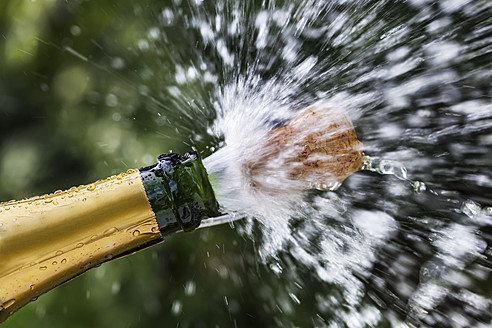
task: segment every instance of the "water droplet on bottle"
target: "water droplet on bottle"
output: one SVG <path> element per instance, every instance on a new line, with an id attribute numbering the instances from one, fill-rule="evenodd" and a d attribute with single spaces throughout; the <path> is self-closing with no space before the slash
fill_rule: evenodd
<path id="1" fill-rule="evenodd" d="M 136 237 L 140 235 L 140 231 L 139 230 L 135 230 L 134 232 L 133 230 L 133 236 Z"/>
<path id="2" fill-rule="evenodd" d="M 31 284 L 30 286 L 30 290 L 34 290 L 35 284 Z"/>
<path id="3" fill-rule="evenodd" d="M 52 264 L 53 265 L 57 265 L 58 264 L 57 261 L 53 261 Z"/>
<path id="4" fill-rule="evenodd" d="M 59 255 L 63 254 L 63 251 L 59 250 L 55 253 L 55 256 L 59 256 Z"/>
<path id="5" fill-rule="evenodd" d="M 6 309 L 14 304 L 16 300 L 15 298 L 12 298 L 1 304 L 1 308 L 2 306 L 5 310 Z"/>
<path id="6" fill-rule="evenodd" d="M 93 183 L 91 184 L 89 184 L 86 189 L 89 191 L 94 191 L 96 189 L 96 185 Z"/>
<path id="7" fill-rule="evenodd" d="M 61 260 L 61 264 L 65 264 L 67 262 L 66 258 L 65 258 Z"/>
<path id="8" fill-rule="evenodd" d="M 104 235 L 110 235 L 117 232 L 119 230 L 115 227 L 112 227 L 104 231 Z"/>
<path id="9" fill-rule="evenodd" d="M 89 262 L 84 263 L 80 268 L 83 270 L 90 266 L 91 264 L 90 260 Z"/>
<path id="10" fill-rule="evenodd" d="M 80 248 L 84 246 L 84 243 L 78 243 L 76 246 L 76 248 Z"/>
<path id="11" fill-rule="evenodd" d="M 40 270 L 43 271 L 47 269 L 47 266 L 43 266 L 39 267 Z"/>

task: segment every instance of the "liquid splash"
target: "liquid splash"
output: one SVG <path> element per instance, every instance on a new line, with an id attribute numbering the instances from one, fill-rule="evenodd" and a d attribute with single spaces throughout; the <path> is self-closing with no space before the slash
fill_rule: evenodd
<path id="1" fill-rule="evenodd" d="M 241 6 L 217 6 L 217 16 L 212 21 L 205 8 L 199 6 L 194 14 L 204 43 L 211 45 L 221 62 L 218 77 L 222 85 L 213 96 L 217 117 L 207 131 L 217 138 L 219 150 L 204 161 L 213 178 L 222 180 L 217 193 L 225 208 L 250 217 L 239 229 L 255 239 L 261 259 L 281 276 L 288 269 L 293 282 L 302 282 L 303 265 L 326 286 L 324 292 L 314 295 L 316 312 L 321 313 L 313 322 L 334 327 L 359 327 L 385 325 L 404 327 L 411 325 L 455 327 L 470 325 L 476 326 L 490 322 L 490 289 L 477 288 L 489 275 L 490 225 L 491 219 L 478 203 L 490 204 L 490 198 L 482 196 L 491 191 L 489 161 L 492 106 L 486 95 L 491 88 L 482 82 L 489 74 L 482 58 L 487 52 L 482 43 L 491 30 L 485 18 L 488 6 L 483 1 L 471 4 L 443 1 L 434 7 L 424 2 L 399 3 L 358 1 L 354 3 L 308 1 L 295 5 L 267 4 L 257 11 Z M 318 101 L 345 108 L 352 118 L 369 157 L 363 172 L 354 174 L 335 192 L 288 193 L 297 186 L 286 178 L 285 162 L 275 163 L 276 174 L 269 177 L 270 183 L 278 187 L 278 194 L 272 194 L 250 189 L 240 164 L 259 154 L 258 143 L 269 131 L 294 119 L 304 107 Z M 290 291 L 289 298 L 294 303 L 302 302 L 302 298 Z M 475 186 L 465 189 L 464 182 Z"/>

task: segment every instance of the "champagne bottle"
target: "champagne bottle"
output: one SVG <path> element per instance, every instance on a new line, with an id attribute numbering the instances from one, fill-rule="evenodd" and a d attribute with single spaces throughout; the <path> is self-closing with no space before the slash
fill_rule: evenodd
<path id="1" fill-rule="evenodd" d="M 17 310 L 40 295 L 102 263 L 137 251 L 162 241 L 164 237 L 179 231 L 191 231 L 198 227 L 203 219 L 220 215 L 217 202 L 206 171 L 199 156 L 195 151 L 182 156 L 175 154 L 160 155 L 155 165 L 125 172 L 91 184 L 19 201 L 12 201 L 0 204 L 0 322 L 4 321 Z"/>
<path id="2" fill-rule="evenodd" d="M 179 231 L 191 231 L 198 227 L 204 218 L 215 218 L 204 221 L 204 227 L 228 221 L 220 214 L 214 192 L 214 188 L 222 205 L 227 205 L 229 198 L 234 200 L 248 187 L 231 185 L 230 176 L 222 157 L 228 146 L 209 157 L 210 172 L 214 179 L 212 188 L 207 172 L 197 152 L 186 153 L 183 157 L 176 154 L 160 155 L 156 165 L 130 171 L 85 186 L 81 186 L 43 196 L 0 204 L 0 323 L 21 307 L 46 292 L 99 264 L 137 251 L 162 241 L 164 237 Z M 239 174 L 254 193 L 281 195 L 289 193 L 300 193 L 309 189 L 334 190 L 350 175 L 360 170 L 363 165 L 362 143 L 358 139 L 350 117 L 344 109 L 318 105 L 305 110 L 287 125 L 270 131 L 253 145 L 247 145 L 252 156 L 242 156 L 235 166 L 240 167 Z M 288 179 L 269 183 L 269 177 L 275 177 L 280 164 L 287 173 L 282 176 Z M 234 206 L 224 208 L 235 211 Z M 245 149 L 237 148 L 242 155 Z"/>

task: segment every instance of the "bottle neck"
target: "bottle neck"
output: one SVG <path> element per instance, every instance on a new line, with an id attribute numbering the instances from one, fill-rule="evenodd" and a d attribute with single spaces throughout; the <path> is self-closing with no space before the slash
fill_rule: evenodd
<path id="1" fill-rule="evenodd" d="M 203 219 L 220 215 L 214 193 L 201 159 L 196 152 L 190 152 L 182 156 L 175 154 L 165 154 L 158 157 L 158 162 L 154 165 L 140 169 L 141 178 L 150 204 L 155 215 L 161 234 L 165 236 L 178 231 L 191 231 L 197 228 Z"/>

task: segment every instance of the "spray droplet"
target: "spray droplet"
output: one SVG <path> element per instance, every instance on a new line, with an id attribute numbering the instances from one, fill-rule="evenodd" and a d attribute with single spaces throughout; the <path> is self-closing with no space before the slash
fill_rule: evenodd
<path id="1" fill-rule="evenodd" d="M 404 179 L 407 179 L 407 168 L 402 166 L 401 168 L 400 166 L 400 172 L 399 176 Z"/>
<path id="2" fill-rule="evenodd" d="M 283 269 L 279 263 L 274 263 L 270 264 L 270 269 L 277 274 L 278 274 L 282 273 Z"/>
<path id="3" fill-rule="evenodd" d="M 193 280 L 189 280 L 186 284 L 185 287 L 185 294 L 189 296 L 191 296 L 195 294 L 196 290 L 196 284 Z"/>
<path id="4" fill-rule="evenodd" d="M 414 182 L 413 183 L 413 188 L 416 193 L 420 193 L 426 190 L 426 184 L 420 181 L 416 181 Z"/>
<path id="5" fill-rule="evenodd" d="M 390 162 L 386 160 L 382 160 L 379 164 L 376 170 L 380 173 L 383 174 L 394 174 L 394 169 Z"/>
<path id="6" fill-rule="evenodd" d="M 171 310 L 174 315 L 179 315 L 181 313 L 182 309 L 182 303 L 180 301 L 176 300 L 175 300 L 172 305 L 172 309 Z"/>
<path id="7" fill-rule="evenodd" d="M 364 156 L 363 161 L 363 165 L 362 170 L 368 170 L 372 171 L 372 158 L 368 156 Z"/>
<path id="8" fill-rule="evenodd" d="M 488 216 L 492 216 L 492 207 L 485 207 L 483 210 L 484 214 Z"/>
<path id="9" fill-rule="evenodd" d="M 301 303 L 297 296 L 293 293 L 289 293 L 290 298 L 296 303 L 299 304 Z"/>
<path id="10" fill-rule="evenodd" d="M 475 217 L 481 210 L 481 206 L 477 203 L 471 200 L 466 200 L 463 204 L 461 209 L 464 214 L 471 218 Z"/>

